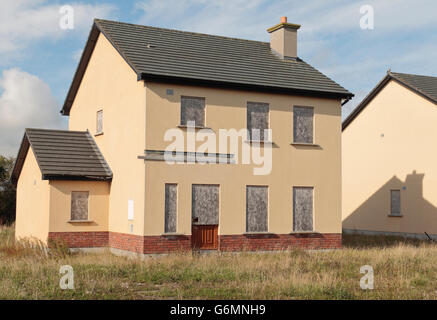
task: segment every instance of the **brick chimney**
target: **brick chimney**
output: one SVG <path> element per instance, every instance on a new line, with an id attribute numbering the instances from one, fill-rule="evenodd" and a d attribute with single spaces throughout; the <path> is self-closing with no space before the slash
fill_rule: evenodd
<path id="1" fill-rule="evenodd" d="M 287 17 L 281 17 L 281 22 L 278 24 L 266 30 L 270 33 L 270 47 L 273 53 L 277 55 L 282 59 L 297 59 L 297 31 L 300 27 L 300 25 L 289 23 L 287 21 Z"/>

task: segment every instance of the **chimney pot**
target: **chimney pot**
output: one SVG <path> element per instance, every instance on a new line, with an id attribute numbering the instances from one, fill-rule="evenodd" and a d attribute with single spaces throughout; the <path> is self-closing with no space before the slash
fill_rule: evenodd
<path id="1" fill-rule="evenodd" d="M 282 16 L 281 19 L 281 23 L 287 23 L 287 17 L 286 16 Z"/>

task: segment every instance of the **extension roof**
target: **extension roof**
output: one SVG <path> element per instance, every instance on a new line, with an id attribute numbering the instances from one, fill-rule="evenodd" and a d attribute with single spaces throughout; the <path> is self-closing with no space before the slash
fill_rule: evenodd
<path id="1" fill-rule="evenodd" d="M 271 52 L 270 43 L 167 29 L 96 19 L 93 26 L 61 112 L 64 115 L 68 115 L 96 43 L 98 35 L 102 32 L 137 75 L 138 80 L 168 82 L 242 89 L 328 97 L 343 99 L 350 99 L 353 94 L 299 58 L 290 60 L 281 59 Z"/>
<path id="2" fill-rule="evenodd" d="M 20 175 L 30 145 L 35 156 L 44 180 L 108 180 L 112 179 L 112 172 L 101 153 L 98 147 L 88 131 L 74 131 L 58 130 L 36 129 L 26 129 L 13 170 L 11 178 L 12 182 L 16 184 Z"/>
<path id="3" fill-rule="evenodd" d="M 393 80 L 416 93 L 417 94 L 436 104 L 437 104 L 437 77 L 418 75 L 402 73 L 395 73 L 388 70 L 387 74 L 367 96 L 363 100 L 351 113 L 343 122 L 342 127 L 343 130 L 352 122 L 367 105 L 385 86 L 389 81 Z"/>

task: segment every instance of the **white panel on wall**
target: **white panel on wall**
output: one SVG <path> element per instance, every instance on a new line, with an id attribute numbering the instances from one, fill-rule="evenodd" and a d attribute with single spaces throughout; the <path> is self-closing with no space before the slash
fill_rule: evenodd
<path id="1" fill-rule="evenodd" d="M 134 200 L 128 200 L 128 220 L 134 220 Z"/>

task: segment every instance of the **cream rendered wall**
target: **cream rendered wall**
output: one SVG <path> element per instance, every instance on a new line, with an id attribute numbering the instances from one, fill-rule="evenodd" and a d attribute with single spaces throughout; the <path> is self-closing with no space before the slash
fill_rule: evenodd
<path id="1" fill-rule="evenodd" d="M 102 181 L 72 181 L 52 180 L 50 183 L 50 215 L 49 232 L 56 232 L 92 231 L 108 231 L 108 219 L 109 203 L 110 183 Z M 71 191 L 89 191 L 88 212 L 88 219 L 91 222 L 69 222 L 71 215 Z"/>
<path id="2" fill-rule="evenodd" d="M 49 227 L 49 184 L 47 180 L 42 180 L 42 175 L 31 147 L 29 147 L 17 185 L 17 200 L 15 230 L 16 239 L 27 238 L 35 238 L 42 241 L 43 243 L 47 243 Z"/>
<path id="3" fill-rule="evenodd" d="M 209 88 L 153 83 L 147 83 L 147 125 L 147 150 L 165 150 L 169 143 L 163 140 L 166 129 L 176 128 L 180 123 L 180 95 L 206 97 L 206 116 L 205 125 L 210 128 L 218 135 L 218 129 L 246 129 L 246 101 L 267 102 L 270 106 L 270 127 L 273 131 L 273 167 L 270 175 L 260 176 L 253 175 L 252 165 L 232 164 L 181 164 L 169 165 L 161 161 L 146 161 L 146 214 L 144 231 L 146 235 L 161 235 L 164 231 L 164 183 L 178 183 L 178 202 L 177 233 L 191 234 L 191 184 L 220 184 L 220 201 L 219 234 L 243 234 L 246 229 L 246 185 L 269 185 L 269 206 L 268 223 L 270 232 L 283 234 L 292 232 L 292 186 L 314 186 L 314 228 L 316 232 L 327 233 L 341 233 L 341 108 L 339 100 L 335 100 Z M 294 105 L 313 106 L 315 110 L 315 143 L 321 147 L 290 146 L 293 138 L 293 116 L 292 109 Z M 166 95 L 166 89 L 173 89 L 174 95 Z"/>
<path id="4" fill-rule="evenodd" d="M 365 108 L 342 133 L 343 162 L 343 203 L 342 208 L 343 228 L 375 231 L 421 233 L 425 232 L 437 234 L 437 153 L 435 147 L 437 139 L 437 106 L 392 80 L 386 86 Z M 401 189 L 401 212 L 404 217 L 388 217 L 390 210 L 390 189 Z"/>
<path id="5" fill-rule="evenodd" d="M 133 234 L 142 235 L 144 227 L 144 183 L 145 167 L 143 162 L 136 157 L 144 153 L 145 141 L 145 92 L 144 83 L 137 80 L 136 74 L 110 43 L 104 35 L 100 34 L 70 112 L 69 126 L 70 130 L 89 130 L 92 135 L 96 134 L 96 114 L 98 110 L 103 110 L 103 134 L 93 137 L 113 172 L 113 176 L 109 201 L 109 231 L 125 233 L 130 233 L 130 224 L 133 224 Z M 128 200 L 134 200 L 134 208 L 135 212 L 134 221 L 128 221 Z"/>

